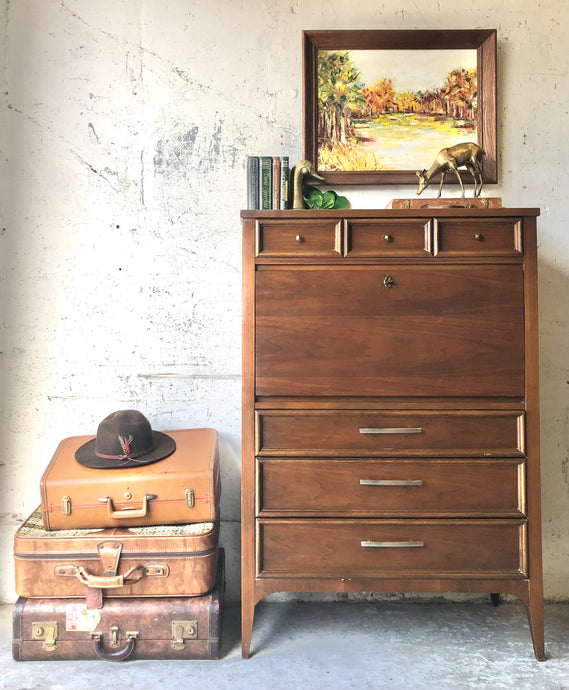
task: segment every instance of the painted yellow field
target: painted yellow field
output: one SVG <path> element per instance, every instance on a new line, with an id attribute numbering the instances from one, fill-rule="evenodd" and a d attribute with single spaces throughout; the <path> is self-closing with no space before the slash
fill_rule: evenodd
<path id="1" fill-rule="evenodd" d="M 477 141 L 476 129 L 469 123 L 457 121 L 452 118 L 443 118 L 409 114 L 383 115 L 373 120 L 357 121 L 353 123 L 354 136 L 347 145 L 335 144 L 321 147 L 319 151 L 319 170 L 414 170 L 428 168 L 437 152 L 442 148 L 452 146 L 464 141 Z"/>

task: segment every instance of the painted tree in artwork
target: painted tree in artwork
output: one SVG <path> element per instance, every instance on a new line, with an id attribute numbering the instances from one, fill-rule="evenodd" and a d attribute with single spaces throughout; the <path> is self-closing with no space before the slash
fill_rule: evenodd
<path id="1" fill-rule="evenodd" d="M 320 51 L 318 55 L 318 132 L 319 138 L 345 143 L 351 131 L 351 119 L 352 113 L 363 101 L 362 91 L 364 84 L 360 80 L 360 73 L 350 59 L 348 51 L 336 51 L 332 52 Z"/>
<path id="2" fill-rule="evenodd" d="M 391 79 L 387 78 L 382 78 L 377 80 L 376 85 L 363 89 L 363 93 L 366 101 L 366 108 L 369 116 L 376 117 L 385 113 L 392 112 L 395 108 L 395 91 Z"/>
<path id="3" fill-rule="evenodd" d="M 397 92 L 396 101 L 397 111 L 401 113 L 415 113 L 420 112 L 421 106 L 416 94 L 408 90 L 406 91 L 401 91 Z"/>
<path id="4" fill-rule="evenodd" d="M 451 71 L 448 76 L 442 90 L 442 97 L 446 107 L 447 113 L 453 117 L 460 119 L 474 119 L 474 115 L 477 103 L 477 78 L 475 69 L 458 68 Z"/>

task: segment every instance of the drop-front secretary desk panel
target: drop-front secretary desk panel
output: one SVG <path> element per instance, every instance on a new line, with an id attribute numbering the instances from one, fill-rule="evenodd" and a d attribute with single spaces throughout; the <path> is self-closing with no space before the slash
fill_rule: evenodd
<path id="1" fill-rule="evenodd" d="M 244 243 L 242 530 L 242 641 L 244 657 L 249 655 L 255 605 L 264 595 L 280 591 L 489 592 L 515 595 L 526 603 L 536 658 L 544 659 L 541 556 L 536 261 L 536 209 L 423 209 L 419 210 L 242 212 Z"/>

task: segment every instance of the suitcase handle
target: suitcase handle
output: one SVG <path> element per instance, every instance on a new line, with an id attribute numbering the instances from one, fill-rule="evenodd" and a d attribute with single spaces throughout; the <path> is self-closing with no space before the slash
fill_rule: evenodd
<path id="1" fill-rule="evenodd" d="M 102 497 L 98 499 L 101 502 L 107 504 L 108 517 L 112 519 L 127 519 L 145 517 L 148 511 L 148 502 L 153 499 L 157 498 L 157 495 L 153 494 L 145 494 L 142 501 L 141 509 L 135 510 L 129 508 L 115 511 L 111 497 Z"/>
<path id="2" fill-rule="evenodd" d="M 127 645 L 121 650 L 112 652 L 104 648 L 102 642 L 102 633 L 92 633 L 91 637 L 93 641 L 94 649 L 97 656 L 105 660 L 114 662 L 127 660 L 131 656 L 134 650 L 136 642 L 136 637 L 138 636 L 138 632 L 127 632 L 126 635 L 128 639 Z"/>
<path id="3" fill-rule="evenodd" d="M 75 575 L 79 581 L 89 587 L 104 589 L 121 587 L 125 585 L 125 580 L 129 579 L 141 566 L 134 566 L 123 574 L 114 576 L 99 576 L 91 574 L 84 567 L 78 567 L 76 570 Z M 141 577 L 136 578 L 130 578 L 137 580 L 141 579 Z"/>

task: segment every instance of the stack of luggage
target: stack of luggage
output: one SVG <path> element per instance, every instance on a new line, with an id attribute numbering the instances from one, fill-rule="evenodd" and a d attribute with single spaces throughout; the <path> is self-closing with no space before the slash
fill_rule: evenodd
<path id="1" fill-rule="evenodd" d="M 113 662 L 128 659 L 219 659 L 222 596 L 224 588 L 224 552 L 219 546 L 219 502 L 221 490 L 217 432 L 211 428 L 156 432 L 141 412 L 129 410 L 112 413 L 100 423 L 96 437 L 77 436 L 62 440 L 40 481 L 41 505 L 17 531 L 14 543 L 17 600 L 13 617 L 13 655 L 16 660 L 106 659 Z"/>

